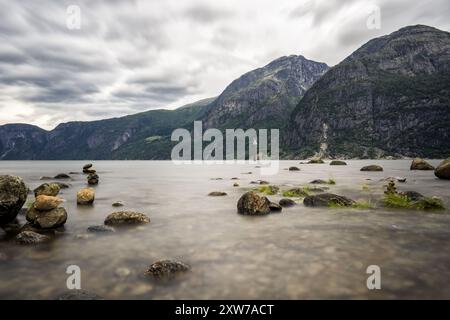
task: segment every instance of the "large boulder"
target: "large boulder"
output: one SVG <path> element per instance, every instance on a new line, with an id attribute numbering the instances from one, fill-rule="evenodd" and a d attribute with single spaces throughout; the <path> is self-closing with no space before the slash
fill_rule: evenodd
<path id="1" fill-rule="evenodd" d="M 28 221 L 35 227 L 42 229 L 50 229 L 57 228 L 62 226 L 66 223 L 67 219 L 67 213 L 65 209 L 60 207 L 52 210 L 43 212 L 37 210 L 32 206 L 28 211 L 26 217 L 27 221 Z"/>
<path id="2" fill-rule="evenodd" d="M 443 179 L 450 179 L 450 158 L 448 158 L 442 162 L 437 166 L 435 170 L 435 174 L 438 178 Z"/>
<path id="3" fill-rule="evenodd" d="M 360 169 L 360 171 L 383 171 L 383 168 L 381 166 L 377 165 L 367 165 L 369 166 L 365 166 Z"/>
<path id="4" fill-rule="evenodd" d="M 42 184 L 34 190 L 34 193 L 35 197 L 42 195 L 49 196 L 56 196 L 59 194 L 60 190 L 61 189 L 59 185 L 55 183 L 45 183 L 43 184 Z"/>
<path id="5" fill-rule="evenodd" d="M 63 201 L 61 198 L 52 196 L 40 195 L 36 197 L 36 200 L 33 205 L 34 208 L 39 211 L 49 211 L 57 208 Z"/>
<path id="6" fill-rule="evenodd" d="M 166 260 L 163 260 L 152 263 L 145 273 L 145 274 L 159 279 L 163 278 L 168 279 L 172 278 L 178 274 L 186 272 L 190 270 L 190 266 L 182 262 L 176 261 Z"/>
<path id="7" fill-rule="evenodd" d="M 140 224 L 149 223 L 150 221 L 149 217 L 146 215 L 142 213 L 129 211 L 121 211 L 117 212 L 114 212 L 108 215 L 105 220 L 104 223 L 106 225 L 123 225 Z"/>
<path id="8" fill-rule="evenodd" d="M 0 225 L 6 224 L 11 222 L 14 220 L 24 204 L 27 198 L 28 190 L 26 186 L 21 178 L 16 176 L 2 175 L 4 176 L 0 176 Z"/>
<path id="9" fill-rule="evenodd" d="M 434 167 L 424 160 L 420 158 L 414 158 L 412 162 L 410 168 L 410 170 L 434 170 Z"/>
<path id="10" fill-rule="evenodd" d="M 254 192 L 247 192 L 239 199 L 237 205 L 237 209 L 239 214 L 248 215 L 262 215 L 269 214 L 271 210 L 270 209 L 270 201 L 265 197 L 261 197 Z"/>
<path id="11" fill-rule="evenodd" d="M 77 196 L 77 204 L 82 205 L 89 205 L 93 203 L 95 199 L 95 193 L 94 189 L 90 188 L 85 188 L 78 191 Z"/>
<path id="12" fill-rule="evenodd" d="M 334 194 L 328 193 L 324 193 L 322 194 L 314 195 L 306 197 L 303 202 L 305 206 L 314 207 L 326 207 L 335 205 L 338 206 L 350 206 L 356 203 L 352 200 L 343 196 L 341 196 Z"/>

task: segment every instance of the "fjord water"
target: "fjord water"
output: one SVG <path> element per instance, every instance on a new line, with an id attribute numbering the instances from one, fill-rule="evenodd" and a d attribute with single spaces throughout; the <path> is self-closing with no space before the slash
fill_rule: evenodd
<path id="1" fill-rule="evenodd" d="M 63 189 L 60 195 L 67 201 L 62 205 L 69 211 L 64 231 L 48 244 L 36 246 L 21 246 L 5 236 L 0 236 L 0 299 L 52 299 L 66 292 L 67 266 L 78 265 L 81 269 L 81 287 L 109 299 L 291 299 L 316 298 L 450 298 L 450 288 L 446 285 L 450 277 L 450 211 L 438 213 L 412 210 L 307 208 L 300 203 L 292 208 L 285 208 L 282 213 L 259 217 L 240 216 L 236 211 L 237 200 L 247 190 L 254 187 L 250 182 L 261 178 L 284 188 L 308 184 L 310 180 L 334 178 L 336 185 L 329 185 L 331 192 L 357 199 L 376 200 L 382 198 L 384 181 L 379 180 L 392 176 L 407 177 L 407 183 L 397 183 L 398 190 L 414 190 L 428 196 L 440 196 L 448 206 L 450 202 L 450 181 L 436 179 L 432 171 L 409 171 L 410 160 L 348 160 L 348 166 L 330 166 L 326 164 L 301 164 L 297 161 L 283 161 L 278 175 L 261 177 L 255 165 L 175 165 L 168 161 L 95 161 L 94 165 L 100 177 L 100 183 L 96 188 L 96 200 L 92 207 L 76 206 L 76 192 L 87 185 L 84 174 L 73 174 L 69 189 Z M 84 161 L 2 161 L 0 165 L 0 174 L 20 175 L 31 190 L 43 183 L 39 178 L 63 172 L 81 171 Z M 121 228 L 114 234 L 86 234 L 87 226 L 102 224 L 106 215 L 118 209 L 112 207 L 112 203 L 119 200 L 125 203 L 123 210 L 133 210 L 145 213 L 152 219 L 149 224 L 137 227 Z M 151 263 L 165 258 L 180 260 L 192 266 L 192 271 L 171 281 L 157 282 L 144 276 L 144 272 Z M 366 267 L 377 264 L 381 269 L 381 290 L 368 290 L 366 286 Z M 384 172 L 359 172 L 362 166 L 375 163 L 384 166 Z M 229 195 L 222 197 L 207 197 L 210 191 L 225 191 Z M 117 274 L 118 268 L 127 268 L 132 273 L 127 276 Z M 284 169 L 294 165 L 302 171 L 291 172 Z M 282 196 L 268 196 L 273 201 L 278 201 Z M 435 166 L 440 161 L 429 161 Z M 236 181 L 241 187 L 232 187 Z M 18 217 L 24 223 L 24 215 Z"/>

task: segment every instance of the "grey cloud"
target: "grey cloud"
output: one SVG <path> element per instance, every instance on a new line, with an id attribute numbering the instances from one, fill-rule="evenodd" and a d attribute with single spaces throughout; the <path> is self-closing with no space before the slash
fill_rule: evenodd
<path id="1" fill-rule="evenodd" d="M 448 30 L 450 26 L 449 0 L 424 0 L 415 4 L 405 0 L 372 0 L 382 8 L 382 30 L 370 30 L 366 29 L 362 0 L 322 0 L 308 1 L 301 5 L 291 0 L 238 0 L 216 1 L 196 0 L 96 1 L 86 0 L 68 1 L 30 0 L 16 1 L 0 0 L 0 36 L 2 43 L 0 49 L 0 123 L 23 121 L 51 128 L 64 121 L 97 119 L 123 115 L 163 107 L 171 108 L 200 99 L 218 95 L 233 80 L 248 71 L 266 64 L 282 55 L 300 54 L 317 61 L 323 61 L 331 65 L 337 63 L 372 37 L 389 33 L 403 26 L 417 23 L 430 24 L 438 28 Z M 81 8 L 82 20 L 81 30 L 66 29 L 66 7 L 76 3 Z"/>

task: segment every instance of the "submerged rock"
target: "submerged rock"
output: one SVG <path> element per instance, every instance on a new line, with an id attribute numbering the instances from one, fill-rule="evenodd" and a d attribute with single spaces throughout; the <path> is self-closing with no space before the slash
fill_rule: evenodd
<path id="1" fill-rule="evenodd" d="M 65 209 L 60 207 L 52 210 L 43 212 L 37 210 L 32 206 L 27 213 L 26 219 L 36 227 L 43 229 L 52 229 L 60 227 L 64 225 L 67 220 L 67 213 Z"/>
<path id="2" fill-rule="evenodd" d="M 290 166 L 288 170 L 291 171 L 299 171 L 301 170 L 297 167 L 293 166 L 291 168 Z"/>
<path id="3" fill-rule="evenodd" d="M 310 160 L 306 163 L 311 164 L 322 164 L 326 163 L 321 159 L 319 158 L 314 158 Z"/>
<path id="4" fill-rule="evenodd" d="M 207 195 L 210 196 L 216 197 L 219 196 L 225 196 L 228 194 L 225 192 L 213 191 L 215 192 L 211 192 Z"/>
<path id="5" fill-rule="evenodd" d="M 21 178 L 16 176 L 2 175 L 0 178 L 0 225 L 6 224 L 12 222 L 16 217 L 23 205 L 24 205 L 28 195 L 28 189 Z"/>
<path id="6" fill-rule="evenodd" d="M 279 201 L 279 205 L 281 205 L 283 207 L 291 207 L 296 205 L 296 202 L 291 199 L 285 198 L 284 198 Z"/>
<path id="7" fill-rule="evenodd" d="M 304 202 L 303 202 L 305 206 L 314 207 L 320 207 L 337 205 L 338 206 L 350 206 L 356 203 L 352 200 L 343 196 L 338 195 L 329 193 L 324 193 L 322 194 L 314 195 L 305 197 Z"/>
<path id="8" fill-rule="evenodd" d="M 320 179 L 316 179 L 308 183 L 313 184 L 328 184 L 328 182 L 324 180 Z"/>
<path id="9" fill-rule="evenodd" d="M 163 278 L 168 279 L 172 278 L 178 274 L 186 272 L 190 270 L 190 266 L 182 262 L 176 261 L 166 260 L 162 260 L 154 263 L 150 265 L 150 267 L 146 270 L 145 274 L 159 279 Z"/>
<path id="10" fill-rule="evenodd" d="M 282 210 L 282 206 L 274 202 L 270 202 L 269 205 L 270 211 L 275 212 L 281 212 Z"/>
<path id="11" fill-rule="evenodd" d="M 347 163 L 343 161 L 339 160 L 332 160 L 330 163 L 330 165 L 347 165 Z"/>
<path id="12" fill-rule="evenodd" d="M 46 183 L 42 184 L 34 190 L 34 193 L 35 197 L 40 196 L 38 195 L 52 196 L 56 196 L 58 195 L 60 191 L 60 187 L 58 184 L 54 183 Z"/>
<path id="13" fill-rule="evenodd" d="M 60 189 L 66 189 L 70 188 L 70 185 L 65 183 L 59 182 L 55 182 L 51 184 L 55 184 L 58 185 Z"/>
<path id="14" fill-rule="evenodd" d="M 254 192 L 247 192 L 240 198 L 237 204 L 237 209 L 239 214 L 248 215 L 264 215 L 270 213 L 270 206 L 269 208 L 270 201 L 265 197 L 261 197 Z"/>
<path id="15" fill-rule="evenodd" d="M 49 211 L 57 208 L 63 201 L 61 198 L 52 196 L 40 195 L 38 196 L 37 196 L 35 201 L 33 205 L 34 208 L 39 211 Z"/>
<path id="16" fill-rule="evenodd" d="M 447 159 L 441 162 L 436 168 L 434 173 L 436 174 L 434 175 L 441 179 L 450 179 L 450 158 L 447 158 Z"/>
<path id="17" fill-rule="evenodd" d="M 65 293 L 57 298 L 57 300 L 102 300 L 102 297 L 94 293 L 83 290 L 70 290 L 69 292 Z"/>
<path id="18" fill-rule="evenodd" d="M 308 196 L 308 194 L 304 189 L 300 188 L 292 188 L 288 190 L 283 192 L 283 196 L 290 197 L 304 197 Z"/>
<path id="19" fill-rule="evenodd" d="M 115 230 L 113 227 L 105 225 L 96 225 L 92 226 L 89 226 L 87 229 L 88 232 L 101 233 L 106 233 L 115 232 Z"/>
<path id="20" fill-rule="evenodd" d="M 94 189 L 90 188 L 85 188 L 78 191 L 77 196 L 77 204 L 80 205 L 90 205 L 94 202 L 95 198 L 95 193 Z"/>
<path id="21" fill-rule="evenodd" d="M 67 174 L 63 173 L 59 173 L 61 174 L 56 174 L 58 175 L 54 176 L 54 179 L 68 179 L 72 178 Z"/>
<path id="22" fill-rule="evenodd" d="M 239 187 L 239 184 L 238 183 L 234 183 L 233 186 L 234 187 Z"/>
<path id="23" fill-rule="evenodd" d="M 124 206 L 124 203 L 121 201 L 117 201 L 113 203 L 112 206 L 115 207 L 120 207 Z"/>
<path id="24" fill-rule="evenodd" d="M 106 217 L 105 222 L 104 220 L 105 225 L 123 225 L 140 224 L 149 223 L 150 221 L 149 217 L 146 215 L 142 213 L 129 211 L 118 211 L 120 212 L 116 212 L 112 213 Z"/>
<path id="25" fill-rule="evenodd" d="M 421 194 L 415 191 L 404 191 L 406 192 L 401 192 L 400 194 L 405 196 L 409 199 L 415 201 L 425 197 Z"/>
<path id="26" fill-rule="evenodd" d="M 434 167 L 424 160 L 420 158 L 414 158 L 412 162 L 410 168 L 410 170 L 434 170 Z"/>
<path id="27" fill-rule="evenodd" d="M 383 168 L 381 166 L 377 165 L 367 165 L 369 166 L 365 166 L 360 169 L 360 171 L 383 171 Z"/>
<path id="28" fill-rule="evenodd" d="M 15 239 L 17 243 L 25 245 L 36 244 L 42 243 L 50 240 L 49 236 L 44 235 L 31 231 L 23 231 L 17 235 Z"/>

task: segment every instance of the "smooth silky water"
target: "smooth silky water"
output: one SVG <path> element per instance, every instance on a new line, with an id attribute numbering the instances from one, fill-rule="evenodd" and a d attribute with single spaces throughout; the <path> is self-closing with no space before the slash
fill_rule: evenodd
<path id="1" fill-rule="evenodd" d="M 5 236 L 0 237 L 0 299 L 53 299 L 66 292 L 67 266 L 75 264 L 81 267 L 81 288 L 108 299 L 219 299 L 388 298 L 450 298 L 450 215 L 448 211 L 438 213 L 412 210 L 307 208 L 300 203 L 296 207 L 283 209 L 282 213 L 259 217 L 237 215 L 236 205 L 240 195 L 254 186 L 251 181 L 262 179 L 285 188 L 307 184 L 310 180 L 334 178 L 336 185 L 329 185 L 331 192 L 355 199 L 380 200 L 383 194 L 384 178 L 392 176 L 407 177 L 407 183 L 396 183 L 399 191 L 414 190 L 428 196 L 440 196 L 448 206 L 450 202 L 450 181 L 436 179 L 432 171 L 409 171 L 410 160 L 348 161 L 348 166 L 330 166 L 326 164 L 301 164 L 297 161 L 282 161 L 276 176 L 261 176 L 255 165 L 175 165 L 169 161 L 94 161 L 100 178 L 94 206 L 88 207 L 76 206 L 76 192 L 86 186 L 86 175 L 73 173 L 69 189 L 63 189 L 60 196 L 67 200 L 63 205 L 69 213 L 64 232 L 58 234 L 50 243 L 36 246 L 21 246 Z M 1 161 L 0 174 L 20 175 L 32 190 L 42 183 L 40 177 L 81 170 L 86 161 Z M 120 210 L 133 210 L 145 213 L 152 219 L 149 224 L 136 227 L 117 228 L 117 232 L 110 234 L 85 234 L 88 226 L 102 224 L 107 214 Z M 161 259 L 180 260 L 192 266 L 191 271 L 170 281 L 156 282 L 143 274 L 150 264 Z M 366 286 L 366 267 L 380 265 L 382 290 L 368 290 Z M 381 164 L 385 172 L 359 172 L 360 167 L 369 164 Z M 128 268 L 132 273 L 126 277 L 118 277 L 117 268 Z M 210 191 L 225 191 L 229 195 L 222 197 L 208 197 Z M 112 208 L 114 201 L 124 201 L 125 207 Z M 284 169 L 296 165 L 301 171 L 291 172 Z M 268 196 L 273 201 L 278 201 L 282 196 Z M 25 216 L 18 217 L 25 224 Z M 232 187 L 236 181 L 241 187 Z M 436 166 L 440 161 L 430 161 Z"/>

